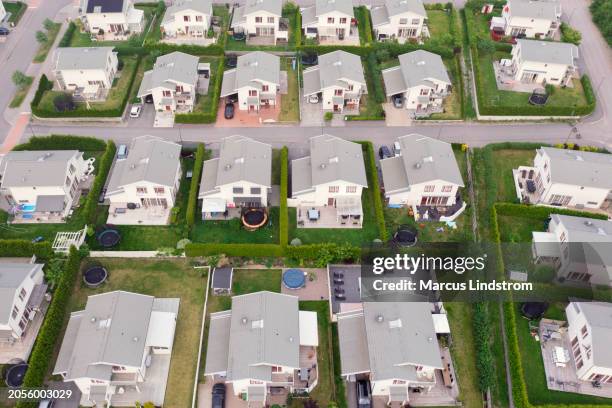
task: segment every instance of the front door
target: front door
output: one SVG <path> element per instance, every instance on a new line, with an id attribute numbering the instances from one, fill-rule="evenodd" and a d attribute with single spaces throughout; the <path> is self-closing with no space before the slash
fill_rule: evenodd
<path id="1" fill-rule="evenodd" d="M 335 199 L 333 197 L 329 197 L 328 200 L 328 204 L 326 205 L 330 206 L 334 206 L 335 204 Z"/>
<path id="2" fill-rule="evenodd" d="M 171 106 L 170 105 L 166 105 L 165 108 L 166 111 L 170 111 L 171 110 Z"/>

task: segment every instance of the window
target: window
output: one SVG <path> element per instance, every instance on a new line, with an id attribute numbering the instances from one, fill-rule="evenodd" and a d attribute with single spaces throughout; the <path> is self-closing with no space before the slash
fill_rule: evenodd
<path id="1" fill-rule="evenodd" d="M 278 366 L 272 366 L 271 369 L 272 372 L 274 373 L 278 372 L 282 372 L 282 367 Z"/>
<path id="2" fill-rule="evenodd" d="M 233 187 L 233 193 L 236 194 L 243 194 L 244 190 L 244 188 L 242 187 Z"/>
<path id="3" fill-rule="evenodd" d="M 334 22 L 334 18 L 332 17 L 328 17 L 327 19 L 327 23 L 329 24 L 333 24 Z"/>
<path id="4" fill-rule="evenodd" d="M 163 187 L 155 187 L 154 190 L 156 194 L 164 194 L 165 192 L 165 188 Z"/>
<path id="5" fill-rule="evenodd" d="M 183 16 L 184 22 L 190 22 L 190 16 L 185 15 Z"/>
<path id="6" fill-rule="evenodd" d="M 146 194 L 147 192 L 147 188 L 145 187 L 136 187 L 136 190 L 137 194 Z"/>
<path id="7" fill-rule="evenodd" d="M 424 192 L 434 192 L 435 190 L 435 185 L 426 185 L 424 188 Z"/>
<path id="8" fill-rule="evenodd" d="M 348 86 L 348 90 L 351 91 L 354 89 L 354 85 L 353 84 L 349 84 Z"/>
<path id="9" fill-rule="evenodd" d="M 251 187 L 250 189 L 250 193 L 253 194 L 259 194 L 257 195 L 261 194 L 261 188 L 259 187 Z"/>
<path id="10" fill-rule="evenodd" d="M 74 174 L 75 170 L 76 170 L 74 165 L 72 164 L 70 164 L 69 168 L 69 172 L 71 175 Z"/>
<path id="11" fill-rule="evenodd" d="M 411 23 L 413 24 L 411 25 L 418 25 L 420 23 L 420 19 L 412 19 Z"/>
<path id="12" fill-rule="evenodd" d="M 341 18 L 340 19 L 340 24 L 346 24 L 347 22 L 347 18 L 343 17 Z"/>
<path id="13" fill-rule="evenodd" d="M 578 369 L 582 368 L 584 364 L 582 360 L 583 359 L 580 359 L 576 361 L 576 368 Z"/>
<path id="14" fill-rule="evenodd" d="M 338 96 L 342 96 L 343 92 L 343 90 L 341 89 L 336 89 L 334 92 L 335 95 Z"/>
<path id="15" fill-rule="evenodd" d="M 407 18 L 400 18 L 399 23 L 401 25 L 406 25 L 408 21 Z"/>
<path id="16" fill-rule="evenodd" d="M 274 17 L 268 17 L 267 20 L 268 23 L 273 24 L 275 22 Z"/>
<path id="17" fill-rule="evenodd" d="M 196 22 L 201 22 L 203 21 L 203 17 L 201 16 L 196 16 Z"/>
<path id="18" fill-rule="evenodd" d="M 249 96 L 257 96 L 257 91 L 255 90 L 249 90 Z"/>
<path id="19" fill-rule="evenodd" d="M 426 89 L 421 89 L 420 91 L 420 95 L 428 95 L 429 93 L 429 89 L 425 88 Z"/>
<path id="20" fill-rule="evenodd" d="M 22 288 L 19 294 L 19 299 L 23 301 L 26 295 L 27 295 L 27 291 L 23 288 Z"/>
<path id="21" fill-rule="evenodd" d="M 583 338 L 587 336 L 588 334 L 588 330 L 586 325 L 584 325 L 581 329 L 581 333 L 583 337 Z"/>
<path id="22" fill-rule="evenodd" d="M 12 315 L 11 313 L 12 319 L 16 319 L 17 316 L 19 312 L 19 310 L 17 306 L 14 306 L 12 310 Z"/>
<path id="23" fill-rule="evenodd" d="M 266 92 L 269 91 L 269 85 L 262 85 L 262 92 Z"/>
<path id="24" fill-rule="evenodd" d="M 70 185 L 70 178 L 71 177 L 67 176 L 65 181 L 65 185 L 66 187 Z"/>
<path id="25" fill-rule="evenodd" d="M 346 193 L 356 193 L 357 189 L 357 187 L 355 186 L 346 186 Z"/>
<path id="26" fill-rule="evenodd" d="M 164 90 L 162 93 L 164 97 L 170 97 L 171 95 L 171 91 L 169 90 Z"/>
<path id="27" fill-rule="evenodd" d="M 263 17 L 256 17 L 255 20 L 256 23 L 262 23 L 263 21 Z"/>
<path id="28" fill-rule="evenodd" d="M 453 187 L 451 186 L 453 185 L 447 185 L 442 187 L 442 192 L 451 192 Z"/>
<path id="29" fill-rule="evenodd" d="M 339 186 L 329 186 L 329 193 L 338 193 L 339 191 Z"/>
<path id="30" fill-rule="evenodd" d="M 181 85 L 177 85 L 175 89 L 177 93 L 178 92 L 180 93 L 183 92 L 183 86 Z"/>
<path id="31" fill-rule="evenodd" d="M 578 342 L 578 338 L 576 337 L 574 337 L 571 342 L 572 347 L 576 345 Z"/>

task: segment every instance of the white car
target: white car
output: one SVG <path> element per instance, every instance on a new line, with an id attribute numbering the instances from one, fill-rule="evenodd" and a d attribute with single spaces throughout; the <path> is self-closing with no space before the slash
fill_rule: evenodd
<path id="1" fill-rule="evenodd" d="M 308 102 L 312 104 L 315 104 L 319 102 L 319 100 L 318 95 L 314 94 L 308 97 Z"/>
<path id="2" fill-rule="evenodd" d="M 142 110 L 142 105 L 133 105 L 130 111 L 130 117 L 132 118 L 136 118 L 140 117 Z"/>

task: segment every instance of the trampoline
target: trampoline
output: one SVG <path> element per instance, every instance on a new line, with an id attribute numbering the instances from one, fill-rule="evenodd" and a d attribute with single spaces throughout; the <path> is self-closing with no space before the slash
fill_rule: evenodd
<path id="1" fill-rule="evenodd" d="M 117 245 L 121 241 L 121 237 L 118 231 L 114 229 L 107 229 L 99 233 L 97 239 L 100 245 L 105 248 L 109 248 Z"/>
<path id="2" fill-rule="evenodd" d="M 526 302 L 521 305 L 521 314 L 525 317 L 531 320 L 541 318 L 548 308 L 548 304 L 545 302 Z"/>
<path id="3" fill-rule="evenodd" d="M 251 208 L 244 211 L 242 217 L 242 222 L 245 228 L 250 231 L 254 231 L 265 225 L 268 220 L 268 216 L 265 210 L 261 208 Z"/>
<path id="4" fill-rule="evenodd" d="M 29 365 L 25 363 L 19 363 L 9 368 L 6 372 L 6 376 L 5 381 L 7 386 L 13 388 L 18 388 L 22 386 L 25 374 Z"/>
<path id="5" fill-rule="evenodd" d="M 533 105 L 536 105 L 541 106 L 546 104 L 548 97 L 547 92 L 543 89 L 535 89 L 529 99 L 529 103 Z"/>
<path id="6" fill-rule="evenodd" d="M 306 281 L 304 272 L 299 269 L 287 269 L 283 274 L 283 278 L 282 278 L 284 286 L 289 289 L 299 289 L 305 286 Z"/>
<path id="7" fill-rule="evenodd" d="M 91 266 L 86 269 L 83 274 L 83 280 L 86 285 L 91 288 L 95 288 L 100 286 L 101 284 L 105 282 L 108 276 L 108 272 L 105 268 L 101 266 L 95 265 L 96 266 Z"/>
<path id="8" fill-rule="evenodd" d="M 412 228 L 408 226 L 402 225 L 398 229 L 394 236 L 394 242 L 401 246 L 408 247 L 414 246 L 417 242 L 417 232 Z"/>

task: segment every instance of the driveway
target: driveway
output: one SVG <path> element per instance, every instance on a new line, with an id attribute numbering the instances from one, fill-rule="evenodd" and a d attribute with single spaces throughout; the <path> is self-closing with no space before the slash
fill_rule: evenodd
<path id="1" fill-rule="evenodd" d="M 149 127 L 153 127 L 156 114 L 153 104 L 146 104 L 142 104 L 142 110 L 141 114 L 139 118 L 129 118 L 129 112 L 132 105 L 129 105 L 127 112 L 128 112 L 126 121 L 128 127 L 137 128 Z"/>
<path id="2" fill-rule="evenodd" d="M 276 122 L 280 113 L 280 96 L 277 96 L 276 106 L 262 107 L 259 112 L 251 112 L 244 110 L 240 110 L 237 108 L 238 104 L 234 103 L 235 109 L 233 119 L 225 119 L 224 114 L 225 105 L 224 101 L 220 101 L 218 109 L 217 120 L 215 124 L 216 127 L 257 127 L 261 126 L 266 122 Z"/>
<path id="3" fill-rule="evenodd" d="M 385 112 L 385 121 L 387 126 L 411 126 L 412 121 L 406 109 L 401 109 L 395 108 L 391 102 L 383 103 L 383 108 Z"/>
<path id="4" fill-rule="evenodd" d="M 317 104 L 309 103 L 305 98 L 301 98 L 300 102 L 301 120 L 300 126 L 306 126 L 304 127 L 315 126 L 323 126 L 324 122 L 324 114 L 321 108 L 321 103 L 315 103 Z"/>

